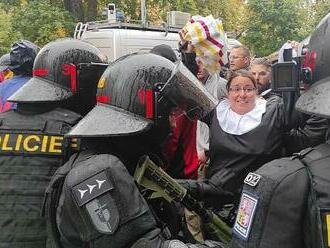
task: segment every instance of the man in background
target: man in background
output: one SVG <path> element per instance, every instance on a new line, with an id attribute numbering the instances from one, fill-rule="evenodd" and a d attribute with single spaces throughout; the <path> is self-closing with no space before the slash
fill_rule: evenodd
<path id="1" fill-rule="evenodd" d="M 231 70 L 235 70 L 244 69 L 249 70 L 251 58 L 250 52 L 248 48 L 244 46 L 240 45 L 236 46 L 235 46 L 230 50 L 229 59 L 229 69 Z"/>
<path id="2" fill-rule="evenodd" d="M 269 61 L 265 58 L 256 58 L 252 60 L 250 69 L 257 83 L 258 91 L 258 93 L 262 95 L 265 99 L 269 97 L 268 93 L 272 90 L 270 89 L 271 83 L 271 65 Z"/>

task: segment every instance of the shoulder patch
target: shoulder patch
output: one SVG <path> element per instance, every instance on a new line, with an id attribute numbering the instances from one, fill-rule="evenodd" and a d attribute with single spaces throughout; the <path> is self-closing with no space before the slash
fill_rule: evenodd
<path id="1" fill-rule="evenodd" d="M 257 197 L 252 195 L 245 192 L 243 192 L 241 198 L 235 223 L 233 229 L 233 231 L 238 237 L 244 239 L 242 240 L 247 240 L 249 235 L 254 216 L 258 201 Z"/>
<path id="2" fill-rule="evenodd" d="M 92 177 L 87 179 L 81 183 L 80 183 L 72 188 L 72 191 L 75 199 L 79 206 L 81 206 L 94 199 L 104 193 L 114 188 L 113 184 L 110 181 L 108 177 L 105 172 L 105 171 L 102 172 L 97 174 Z"/>
<path id="3" fill-rule="evenodd" d="M 92 200 L 85 205 L 89 215 L 95 228 L 101 233 L 108 234 L 112 234 L 117 230 L 119 223 L 119 212 L 115 202 L 113 198 L 108 195 L 105 194 Z"/>
<path id="4" fill-rule="evenodd" d="M 255 173 L 251 173 L 251 171 L 246 177 L 244 180 L 244 183 L 253 187 L 255 187 L 258 183 L 261 178 L 261 176 Z"/>

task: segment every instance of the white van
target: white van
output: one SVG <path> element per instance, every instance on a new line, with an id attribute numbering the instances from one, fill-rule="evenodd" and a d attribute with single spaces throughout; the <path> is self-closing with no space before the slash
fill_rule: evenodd
<path id="1" fill-rule="evenodd" d="M 140 26 L 139 29 L 129 28 L 121 26 L 114 27 L 112 24 L 111 27 L 90 29 L 82 33 L 80 38 L 85 41 L 89 42 L 101 50 L 108 57 L 109 61 L 113 61 L 122 56 L 128 54 L 140 51 L 148 51 L 157 45 L 162 44 L 166 44 L 174 49 L 178 48 L 179 37 L 177 32 L 166 32 L 161 30 L 143 29 Z"/>
<path id="2" fill-rule="evenodd" d="M 155 45 L 166 44 L 174 49 L 178 49 L 179 35 L 177 34 L 186 21 L 190 19 L 190 15 L 186 13 L 177 11 L 174 11 L 169 13 L 170 19 L 170 23 L 167 23 L 162 26 L 154 26 L 148 25 L 117 22 L 114 18 L 110 18 L 111 14 L 108 14 L 108 20 L 99 22 L 78 23 L 74 33 L 74 37 L 83 40 L 92 44 L 101 50 L 108 57 L 109 61 L 113 61 L 122 56 L 132 53 L 142 51 L 150 51 Z M 233 45 L 241 44 L 237 40 L 229 38 L 229 50 Z M 109 9 L 112 7 L 112 14 L 115 7 L 109 4 Z"/>

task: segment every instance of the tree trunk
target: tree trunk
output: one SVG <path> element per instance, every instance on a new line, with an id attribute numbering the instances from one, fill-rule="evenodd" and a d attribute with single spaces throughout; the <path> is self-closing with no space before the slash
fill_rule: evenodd
<path id="1" fill-rule="evenodd" d="M 97 14 L 97 0 L 88 0 L 87 5 L 87 21 L 95 21 Z"/>
<path id="2" fill-rule="evenodd" d="M 65 9 L 69 11 L 72 15 L 80 21 L 84 21 L 84 17 L 83 6 L 82 0 L 64 0 L 64 5 Z"/>

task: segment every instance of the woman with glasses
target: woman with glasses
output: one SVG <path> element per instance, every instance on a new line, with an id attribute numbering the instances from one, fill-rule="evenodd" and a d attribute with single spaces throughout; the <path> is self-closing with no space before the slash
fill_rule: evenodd
<path id="1" fill-rule="evenodd" d="M 282 98 L 276 97 L 266 100 L 258 95 L 257 83 L 252 73 L 245 70 L 238 70 L 229 72 L 228 77 L 227 88 L 228 92 L 227 97 L 203 119 L 208 125 L 210 129 L 210 164 L 206 169 L 206 179 L 200 182 L 194 181 L 181 182 L 191 190 L 193 194 L 203 200 L 209 205 L 215 208 L 221 209 L 224 204 L 238 202 L 244 179 L 249 172 L 253 172 L 264 164 L 274 159 L 281 157 L 284 144 L 283 137 L 288 128 Z"/>

